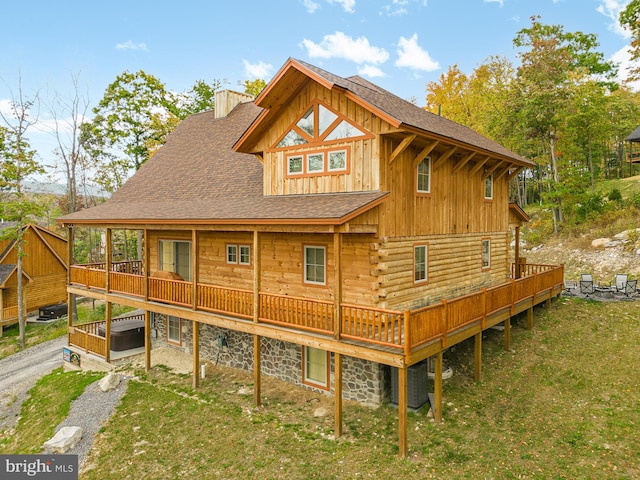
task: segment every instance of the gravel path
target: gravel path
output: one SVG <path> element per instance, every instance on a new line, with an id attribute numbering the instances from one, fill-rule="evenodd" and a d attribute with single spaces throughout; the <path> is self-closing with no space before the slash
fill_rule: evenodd
<path id="1" fill-rule="evenodd" d="M 78 454 L 79 467 L 82 467 L 93 444 L 94 438 L 100 429 L 109 419 L 113 413 L 116 406 L 126 391 L 128 382 L 128 377 L 121 376 L 121 381 L 115 389 L 105 392 L 100 389 L 97 381 L 87 386 L 83 394 L 72 402 L 68 417 L 56 427 L 56 432 L 66 426 L 76 426 L 82 428 L 82 438 L 74 448 L 66 452 L 66 454 Z"/>
<path id="2" fill-rule="evenodd" d="M 66 343 L 65 336 L 30 347 L 0 360 L 0 434 L 6 431 L 9 435 L 18 422 L 21 406 L 27 397 L 27 393 L 41 377 L 62 365 L 62 348 Z"/>

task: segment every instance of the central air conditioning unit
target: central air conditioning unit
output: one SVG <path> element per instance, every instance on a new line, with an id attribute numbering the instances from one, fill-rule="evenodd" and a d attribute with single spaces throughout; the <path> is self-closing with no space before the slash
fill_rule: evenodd
<path id="1" fill-rule="evenodd" d="M 407 368 L 407 378 L 408 409 L 419 410 L 428 400 L 427 382 L 428 380 L 428 362 L 425 360 Z M 391 367 L 391 404 L 398 406 L 398 368 Z"/>

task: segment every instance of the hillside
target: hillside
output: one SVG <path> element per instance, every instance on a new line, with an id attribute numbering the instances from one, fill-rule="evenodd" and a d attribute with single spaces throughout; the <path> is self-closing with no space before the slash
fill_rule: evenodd
<path id="1" fill-rule="evenodd" d="M 603 212 L 580 225 L 564 229 L 556 236 L 549 232 L 549 211 L 542 208 L 524 208 L 531 216 L 531 221 L 523 229 L 523 245 L 522 256 L 526 257 L 528 263 L 555 264 L 563 263 L 565 267 L 565 278 L 569 280 L 578 280 L 581 273 L 592 273 L 598 282 L 612 282 L 616 273 L 625 273 L 634 278 L 640 277 L 640 210 L 636 204 L 640 194 L 640 175 L 619 180 L 612 180 L 599 183 L 597 189 L 605 196 L 615 188 L 622 193 L 622 201 L 618 203 L 608 202 Z"/>

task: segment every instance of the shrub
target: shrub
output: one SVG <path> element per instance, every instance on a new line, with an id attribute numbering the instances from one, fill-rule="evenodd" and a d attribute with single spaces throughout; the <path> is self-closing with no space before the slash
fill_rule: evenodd
<path id="1" fill-rule="evenodd" d="M 608 195 L 608 200 L 610 201 L 614 201 L 618 202 L 622 201 L 622 195 L 619 189 L 618 188 L 614 188 Z"/>

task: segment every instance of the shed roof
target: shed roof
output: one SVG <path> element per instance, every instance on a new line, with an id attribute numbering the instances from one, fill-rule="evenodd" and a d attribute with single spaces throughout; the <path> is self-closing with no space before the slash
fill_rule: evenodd
<path id="1" fill-rule="evenodd" d="M 628 137 L 627 136 L 625 140 L 631 142 L 636 142 L 640 141 L 640 126 L 638 126 Z"/>

